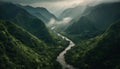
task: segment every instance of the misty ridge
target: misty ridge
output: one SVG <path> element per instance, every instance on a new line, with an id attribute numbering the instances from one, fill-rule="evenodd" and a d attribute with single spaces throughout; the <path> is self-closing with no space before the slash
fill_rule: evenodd
<path id="1" fill-rule="evenodd" d="M 67 8 L 63 10 L 60 10 L 63 12 L 59 13 L 58 11 L 59 15 L 55 15 L 58 19 L 57 20 L 53 18 L 52 17 L 48 23 L 51 25 L 52 24 L 53 24 L 57 23 L 55 24 L 59 23 L 57 24 L 64 23 L 62 24 L 66 23 L 64 24 L 69 23 L 74 19 L 76 19 L 77 22 L 77 19 L 81 17 L 81 16 L 85 16 L 87 14 L 83 14 L 87 11 L 84 11 L 90 7 L 93 7 L 100 4 L 106 3 L 119 2 L 119 0 L 113 0 L 115 1 L 111 0 L 94 0 L 96 1 L 92 0 L 86 0 L 84 4 L 84 2 L 82 2 L 82 0 L 81 1 L 81 3 L 74 4 L 71 6 L 70 6 Z M 52 13 L 55 14 L 57 13 Z M 82 5 L 82 3 L 83 3 L 83 4 Z"/>
<path id="2" fill-rule="evenodd" d="M 120 38 L 120 1 L 118 0 L 29 0 L 1 0 L 0 3 L 0 69 L 120 69 L 120 54 L 119 56 L 120 48 L 120 42 L 119 44 Z"/>

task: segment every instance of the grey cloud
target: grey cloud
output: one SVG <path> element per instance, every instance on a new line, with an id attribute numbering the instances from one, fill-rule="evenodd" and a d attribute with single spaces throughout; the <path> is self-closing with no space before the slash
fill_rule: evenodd
<path id="1" fill-rule="evenodd" d="M 64 0 L 0 0 L 3 1 L 7 2 L 20 3 L 26 3 L 26 4 L 39 2 L 51 2 L 62 1 L 66 1 Z M 71 0 L 67 0 L 69 1 Z"/>
<path id="2" fill-rule="evenodd" d="M 28 4 L 40 2 L 52 2 L 65 1 L 74 1 L 72 0 L 0 0 L 3 1 L 16 3 L 21 3 Z M 120 1 L 118 0 L 84 0 L 87 1 Z M 81 0 L 79 0 L 79 1 L 80 1 Z"/>

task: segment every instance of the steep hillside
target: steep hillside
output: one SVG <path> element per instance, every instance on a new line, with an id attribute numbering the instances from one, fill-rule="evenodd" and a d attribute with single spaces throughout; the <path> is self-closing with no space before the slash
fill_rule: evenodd
<path id="1" fill-rule="evenodd" d="M 112 23 L 120 18 L 120 4 L 119 2 L 117 3 L 106 3 L 102 4 L 87 8 L 85 12 L 84 11 L 84 16 L 83 16 L 76 22 L 75 22 L 66 29 L 66 33 L 72 35 L 78 35 L 80 39 L 80 37 L 82 37 L 87 36 L 85 37 L 90 37 L 97 34 L 103 33 Z"/>
<path id="2" fill-rule="evenodd" d="M 81 69 L 119 69 L 120 67 L 120 54 L 119 56 L 120 49 L 119 51 L 120 47 L 120 42 L 119 44 L 120 38 L 120 20 L 116 22 L 115 22 L 105 33 L 100 36 L 93 38 L 92 38 L 88 40 L 82 41 L 76 46 L 71 50 L 70 50 L 68 54 L 66 54 L 66 59 L 68 62 Z M 72 56 L 72 57 L 69 56 L 73 55 Z"/>
<path id="3" fill-rule="evenodd" d="M 47 29 L 42 21 L 37 18 L 33 16 L 23 9 L 11 3 L 0 2 L 0 19 L 5 20 L 13 21 L 15 23 L 28 31 L 34 35 L 41 39 L 47 43 L 53 43 L 53 39 Z"/>
<path id="4" fill-rule="evenodd" d="M 22 6 L 22 8 L 23 8 L 29 12 L 30 13 L 37 17 L 45 23 L 49 23 L 49 22 L 53 17 L 53 19 L 57 19 L 55 16 L 46 9 L 42 7 L 37 7 L 35 8 L 31 6 Z"/>
<path id="5" fill-rule="evenodd" d="M 52 46 L 52 45 L 47 46 L 44 42 L 40 40 L 36 37 L 25 30 L 21 28 L 13 23 L 6 21 L 0 21 L 0 61 L 1 65 L 0 63 L 0 68 L 7 69 L 14 69 L 18 68 L 23 69 L 57 69 L 55 68 L 59 69 L 60 67 L 59 65 L 55 60 L 60 51 L 64 49 L 64 47 L 63 46 L 67 44 L 62 44 L 60 42 L 62 41 L 58 39 L 56 41 L 58 40 L 59 41 L 59 44 L 56 46 Z M 64 41 L 62 42 L 62 43 L 65 42 Z"/>

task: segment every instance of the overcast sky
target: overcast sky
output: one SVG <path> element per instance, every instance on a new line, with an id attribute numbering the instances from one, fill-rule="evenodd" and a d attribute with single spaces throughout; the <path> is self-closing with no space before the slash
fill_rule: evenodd
<path id="1" fill-rule="evenodd" d="M 4 1 L 10 2 L 17 3 L 24 5 L 30 5 L 36 7 L 44 7 L 48 9 L 48 10 L 57 15 L 60 15 L 57 13 L 59 13 L 63 12 L 61 11 L 67 8 L 72 7 L 79 5 L 93 4 L 98 3 L 105 1 L 109 2 L 112 1 L 120 1 L 118 0 L 1 0 Z"/>

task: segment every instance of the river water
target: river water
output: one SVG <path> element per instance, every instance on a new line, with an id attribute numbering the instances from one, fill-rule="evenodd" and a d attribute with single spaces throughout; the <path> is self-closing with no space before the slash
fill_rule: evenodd
<path id="1" fill-rule="evenodd" d="M 61 37 L 67 41 L 69 41 L 69 46 L 68 44 L 67 48 L 64 48 L 66 49 L 62 51 L 57 57 L 56 61 L 57 61 L 61 64 L 62 68 L 63 69 L 76 69 L 71 65 L 67 64 L 65 60 L 65 56 L 64 56 L 67 52 L 67 51 L 71 49 L 71 47 L 75 46 L 74 42 L 69 39 L 66 37 L 58 33 L 56 34 L 60 37 Z"/>

